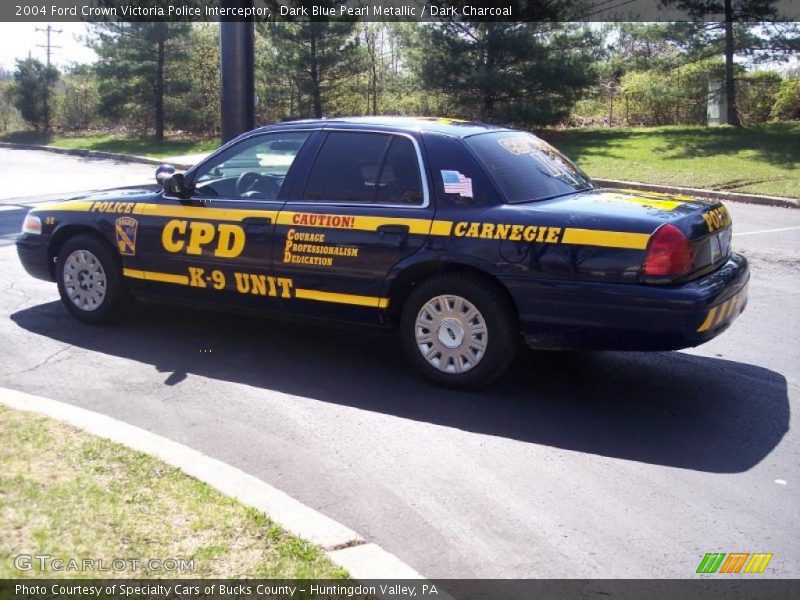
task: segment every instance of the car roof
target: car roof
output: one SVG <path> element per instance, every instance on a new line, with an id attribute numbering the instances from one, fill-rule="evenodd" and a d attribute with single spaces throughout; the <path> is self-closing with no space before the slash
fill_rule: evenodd
<path id="1" fill-rule="evenodd" d="M 376 116 L 355 116 L 320 119 L 313 119 L 289 121 L 260 128 L 265 131 L 298 126 L 305 128 L 323 127 L 332 129 L 337 128 L 369 129 L 377 127 L 396 131 L 417 132 L 429 132 L 438 133 L 460 138 L 493 131 L 509 131 L 509 128 L 478 122 L 437 117 Z"/>

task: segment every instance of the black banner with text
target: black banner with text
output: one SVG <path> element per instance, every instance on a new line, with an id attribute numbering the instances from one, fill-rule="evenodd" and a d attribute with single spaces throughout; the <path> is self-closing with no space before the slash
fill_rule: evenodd
<path id="1" fill-rule="evenodd" d="M 338 19 L 368 21 L 435 21 L 444 20 L 521 22 L 570 21 L 579 22 L 724 20 L 724 14 L 705 11 L 701 14 L 692 8 L 693 2 L 686 0 L 4 0 L 0 5 L 0 21 L 10 22 L 119 21 L 194 21 L 249 20 L 268 22 L 303 20 L 321 21 Z M 736 20 L 775 20 L 800 21 L 800 0 L 773 0 L 769 15 L 754 14 L 749 18 L 747 11 L 738 11 Z"/>
<path id="2" fill-rule="evenodd" d="M 58 580 L 0 580 L 0 600 L 314 600 L 364 600 L 370 598 L 382 598 L 388 600 L 534 600 L 574 600 L 594 598 L 665 600 L 788 600 L 800 597 L 800 580 L 761 579 L 758 575 L 743 577 L 712 577 L 688 580 L 411 580 L 213 580 L 209 579 L 143 580 L 62 579 Z"/>

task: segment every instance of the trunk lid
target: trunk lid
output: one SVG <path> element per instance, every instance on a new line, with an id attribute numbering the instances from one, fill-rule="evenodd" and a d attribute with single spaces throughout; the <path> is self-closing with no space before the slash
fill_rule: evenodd
<path id="1" fill-rule="evenodd" d="M 721 265 L 730 256 L 731 228 L 731 218 L 725 206 L 718 201 L 688 196 L 626 190 L 594 189 L 583 192 L 526 204 L 530 210 L 546 213 L 561 213 L 571 227 L 576 227 L 652 234 L 660 227 L 668 223 L 678 228 L 688 239 L 692 247 L 695 264 L 688 276 L 699 276 Z"/>

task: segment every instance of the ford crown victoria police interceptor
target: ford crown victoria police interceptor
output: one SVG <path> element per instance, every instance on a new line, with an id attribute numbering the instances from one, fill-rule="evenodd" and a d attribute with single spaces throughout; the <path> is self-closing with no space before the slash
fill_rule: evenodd
<path id="1" fill-rule="evenodd" d="M 118 191 L 42 206 L 28 213 L 17 245 L 21 261 L 30 275 L 56 282 L 66 308 L 87 324 L 106 321 L 124 311 L 130 296 L 148 296 L 397 327 L 408 359 L 421 371 L 436 382 L 465 387 L 486 383 L 507 368 L 521 339 L 533 347 L 644 350 L 676 349 L 700 344 L 723 332 L 745 307 L 749 272 L 745 258 L 730 251 L 731 221 L 723 204 L 690 197 L 595 189 L 587 177 L 555 149 L 529 133 L 476 123 L 441 119 L 354 118 L 290 122 L 266 127 L 239 136 L 183 175 L 164 165 L 156 175 L 164 189 Z"/>

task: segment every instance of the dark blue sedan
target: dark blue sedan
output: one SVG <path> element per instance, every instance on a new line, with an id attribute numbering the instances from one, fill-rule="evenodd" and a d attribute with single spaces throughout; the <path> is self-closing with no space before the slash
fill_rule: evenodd
<path id="1" fill-rule="evenodd" d="M 522 341 L 536 348 L 663 350 L 698 345 L 723 332 L 745 307 L 749 274 L 746 259 L 730 251 L 731 221 L 723 204 L 695 198 L 593 188 L 591 181 L 557 150 L 530 133 L 477 123 L 440 119 L 373 117 L 289 122 L 258 129 L 233 140 L 186 173 L 159 168 L 159 189 L 121 190 L 38 207 L 29 213 L 17 244 L 21 261 L 31 275 L 56 282 L 66 308 L 85 323 L 105 322 L 123 313 L 132 297 L 142 296 L 396 327 L 408 358 L 422 373 L 437 382 L 462 387 L 482 385 L 503 373 Z"/>

